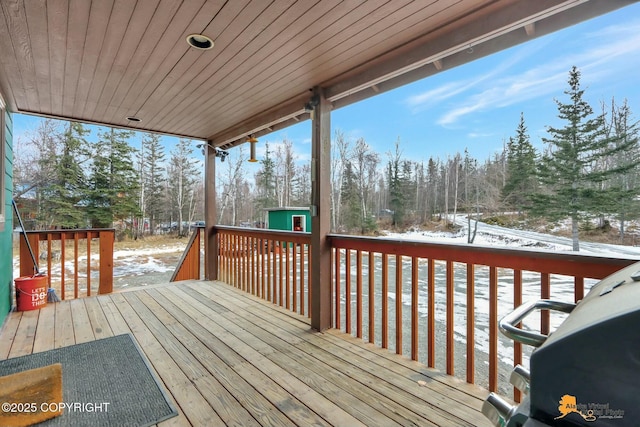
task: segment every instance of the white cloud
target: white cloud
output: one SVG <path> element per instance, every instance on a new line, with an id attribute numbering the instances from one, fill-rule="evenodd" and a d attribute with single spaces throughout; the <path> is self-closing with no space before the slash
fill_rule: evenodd
<path id="1" fill-rule="evenodd" d="M 440 115 L 436 122 L 445 127 L 453 126 L 471 114 L 500 108 L 529 101 L 538 98 L 561 94 L 566 87 L 569 69 L 575 65 L 581 70 L 583 78 L 583 87 L 606 81 L 620 74 L 622 67 L 630 70 L 637 69 L 640 64 L 640 20 L 623 25 L 610 25 L 579 39 L 560 41 L 551 37 L 516 50 L 513 55 L 490 71 L 473 79 L 449 82 L 425 92 L 410 97 L 405 101 L 414 113 L 431 107 L 438 107 Z M 514 70 L 520 62 L 532 62 L 535 51 L 540 51 L 535 57 L 544 58 L 535 65 L 524 71 Z"/>

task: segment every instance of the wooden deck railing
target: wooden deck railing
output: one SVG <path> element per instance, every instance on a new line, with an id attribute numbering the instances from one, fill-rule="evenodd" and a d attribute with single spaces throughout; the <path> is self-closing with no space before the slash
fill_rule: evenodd
<path id="1" fill-rule="evenodd" d="M 201 279 L 201 238 L 204 227 L 197 227 L 193 232 L 170 280 L 170 282 L 193 279 Z"/>
<path id="2" fill-rule="evenodd" d="M 98 272 L 97 283 L 97 294 L 111 293 L 113 289 L 113 253 L 115 233 L 114 229 L 73 229 L 66 230 L 27 231 L 27 235 L 40 269 L 47 273 L 49 287 L 53 287 L 61 299 L 78 298 L 82 296 L 91 296 L 94 291 L 96 281 L 92 273 Z M 20 235 L 20 276 L 32 276 L 35 272 L 35 267 L 23 236 Z M 97 269 L 91 262 L 98 256 Z M 94 240 L 98 240 L 97 245 L 97 253 L 95 247 Z"/>
<path id="3" fill-rule="evenodd" d="M 333 250 L 334 294 L 334 327 L 401 354 L 407 354 L 414 360 L 419 360 L 419 354 L 426 354 L 424 362 L 431 367 L 444 368 L 450 376 L 456 373 L 456 339 L 463 341 L 464 351 L 466 381 L 470 383 L 481 382 L 494 392 L 498 387 L 498 378 L 499 356 L 498 319 L 522 303 L 524 297 L 581 300 L 585 292 L 585 279 L 600 279 L 638 260 L 526 250 L 404 241 L 336 235 L 330 235 Z M 488 378 L 476 380 L 477 338 L 479 331 L 488 335 Z M 541 312 L 539 326 L 542 333 L 550 333 L 550 312 Z M 522 363 L 523 355 L 522 345 L 515 343 L 512 358 L 515 364 Z M 436 349 L 445 347 L 443 366 L 436 366 Z M 552 279 L 565 283 L 561 289 L 552 286 Z M 518 391 L 514 390 L 515 401 L 521 399 Z M 528 280 L 523 295 L 523 276 Z M 405 306 L 409 307 L 409 314 L 404 313 Z M 510 371 L 502 373 L 505 379 Z"/>
<path id="4" fill-rule="evenodd" d="M 332 248 L 332 314 L 334 327 L 383 347 L 488 388 L 492 391 L 508 387 L 508 377 L 513 364 L 521 364 L 531 350 L 500 336 L 497 320 L 527 300 L 545 298 L 580 301 L 589 285 L 638 260 L 532 250 L 485 247 L 472 245 L 429 243 L 331 234 L 329 238 Z M 309 315 L 310 288 L 310 233 L 304 233 L 216 226 L 219 249 L 217 278 L 247 292 L 304 315 Z M 547 333 L 563 319 L 547 311 L 527 320 L 526 326 Z M 514 400 L 520 401 L 519 391 L 514 389 Z"/>
<path id="5" fill-rule="evenodd" d="M 217 232 L 219 248 L 219 279 L 256 296 L 303 315 L 310 316 L 309 305 L 310 261 L 310 234 L 306 233 L 217 226 Z"/>

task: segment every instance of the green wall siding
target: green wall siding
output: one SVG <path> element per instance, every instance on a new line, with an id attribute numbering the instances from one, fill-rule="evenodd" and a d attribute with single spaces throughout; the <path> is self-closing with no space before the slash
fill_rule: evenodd
<path id="1" fill-rule="evenodd" d="M 0 323 L 1 326 L 12 306 L 11 287 L 13 279 L 12 253 L 13 210 L 11 206 L 12 194 L 13 161 L 12 140 L 12 116 L 8 111 L 5 115 L 5 122 L 6 126 L 5 133 L 6 141 L 0 141 L 5 144 L 5 158 L 0 160 L 5 162 L 5 188 L 0 189 L 5 192 L 5 211 L 6 221 L 3 228 L 0 232 Z"/>

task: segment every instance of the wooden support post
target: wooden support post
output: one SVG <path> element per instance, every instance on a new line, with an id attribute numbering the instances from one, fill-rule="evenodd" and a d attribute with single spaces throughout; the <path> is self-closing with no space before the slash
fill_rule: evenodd
<path id="1" fill-rule="evenodd" d="M 36 269 L 26 241 L 24 236 L 21 232 L 20 237 L 20 243 L 19 247 L 20 253 L 20 276 L 23 277 L 36 275 L 35 274 Z M 40 238 L 39 234 L 28 234 L 28 241 L 34 253 L 35 260 L 37 260 L 39 256 L 39 242 Z"/>
<path id="2" fill-rule="evenodd" d="M 100 258 L 99 265 L 99 269 L 100 273 L 99 278 L 99 285 L 98 294 L 110 294 L 113 290 L 113 257 L 115 234 L 115 230 L 103 230 L 98 232 L 99 240 L 99 254 Z M 64 284 L 61 284 L 62 290 L 61 298 L 64 299 Z M 65 244 L 63 240 L 61 244 Z"/>
<path id="3" fill-rule="evenodd" d="M 210 140 L 206 145 L 205 172 L 205 181 L 204 185 L 205 191 L 205 234 L 204 238 L 205 246 L 205 278 L 208 280 L 218 280 L 218 244 L 215 226 L 217 214 L 215 180 L 215 166 L 216 152 Z"/>
<path id="4" fill-rule="evenodd" d="M 317 330 L 321 331 L 331 327 L 331 248 L 327 236 L 330 231 L 330 154 L 331 144 L 330 111 L 331 107 L 330 103 L 325 97 L 322 89 L 315 87 L 314 92 L 314 97 L 318 102 L 312 114 L 311 200 L 312 227 L 311 240 L 311 307 L 311 327 Z"/>

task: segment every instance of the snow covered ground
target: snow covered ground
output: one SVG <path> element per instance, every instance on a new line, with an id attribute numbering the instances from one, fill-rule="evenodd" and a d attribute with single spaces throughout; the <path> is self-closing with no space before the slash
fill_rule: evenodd
<path id="1" fill-rule="evenodd" d="M 473 245 L 484 246 L 498 246 L 539 248 L 554 251 L 572 252 L 572 242 L 569 238 L 531 231 L 513 229 L 479 222 L 476 236 Z M 459 214 L 454 221 L 463 228 L 457 233 L 417 231 L 402 233 L 385 232 L 386 237 L 396 239 L 467 244 L 467 220 L 465 216 Z M 580 254 L 600 255 L 625 258 L 630 257 L 640 257 L 640 247 L 625 246 L 612 244 L 594 243 L 580 241 Z"/>
<path id="2" fill-rule="evenodd" d="M 571 251 L 572 243 L 570 239 L 546 234 L 512 229 L 480 223 L 473 246 L 522 248 L 544 251 L 575 253 Z M 489 348 L 489 268 L 477 266 L 474 273 L 475 291 L 475 339 L 477 351 L 476 366 L 480 372 L 477 376 L 479 383 L 486 386 L 482 378 L 487 378 L 487 356 Z M 457 342 L 456 355 L 456 372 L 464 376 L 466 332 L 466 266 L 456 264 L 454 268 L 455 280 L 454 338 Z M 466 219 L 461 216 L 457 218 L 463 229 L 456 233 L 417 231 L 403 233 L 384 232 L 384 238 L 396 240 L 467 244 Z M 441 361 L 445 358 L 443 350 L 446 315 L 446 269 L 444 263 L 436 263 L 436 285 L 435 294 L 437 331 L 436 342 Z M 607 244 L 581 242 L 581 254 L 627 258 L 640 260 L 640 248 Z M 514 309 L 513 272 L 507 269 L 500 269 L 498 273 L 498 318 L 502 317 Z M 410 337 L 407 330 L 410 323 L 411 290 L 408 281 L 411 276 L 411 262 L 407 257 L 402 265 L 404 281 L 402 292 L 403 317 L 405 328 L 403 341 L 405 354 L 409 354 Z M 426 319 L 428 311 L 427 280 L 427 266 L 419 263 L 418 309 L 422 318 L 419 327 L 421 344 L 426 341 Z M 502 390 L 508 393 L 507 377 L 513 364 L 513 342 L 506 337 L 500 336 L 498 347 L 499 358 L 501 363 L 500 373 Z M 574 285 L 572 277 L 551 275 L 552 299 L 574 302 Z M 540 273 L 523 272 L 523 301 L 540 299 Z M 539 312 L 528 316 L 523 327 L 538 332 L 540 323 Z M 394 292 L 388 292 L 390 320 L 395 318 L 394 303 L 399 296 Z M 557 328 L 567 316 L 563 314 L 551 314 L 551 331 Z M 523 364 L 527 367 L 532 348 L 524 346 Z M 389 277 L 394 278 L 395 264 L 393 257 L 389 260 Z M 356 266 L 351 264 L 352 283 L 355 283 Z M 585 279 L 586 291 L 597 281 Z M 377 260 L 375 268 L 376 276 L 381 272 L 381 262 Z M 378 287 L 374 301 L 379 301 L 382 296 Z M 391 327 L 389 339 L 392 343 L 395 332 Z M 355 289 L 351 289 L 351 302 L 355 301 Z M 426 355 L 422 354 L 419 359 L 425 362 Z M 395 291 L 394 285 L 389 284 L 390 291 Z M 366 306 L 367 295 L 362 295 Z M 366 261 L 362 269 L 367 270 Z M 367 314 L 367 306 L 362 311 Z M 441 370 L 445 366 L 435 366 Z"/>
<path id="3" fill-rule="evenodd" d="M 116 250 L 113 255 L 114 261 L 114 290 L 131 286 L 142 286 L 168 282 L 185 247 L 185 242 L 173 244 L 149 247 Z M 86 276 L 87 255 L 80 255 L 78 259 L 79 267 L 79 279 L 82 283 Z M 97 280 L 99 259 L 98 253 L 91 253 L 92 272 L 90 277 Z M 51 270 L 48 274 L 55 280 L 59 280 L 61 273 L 61 266 L 60 262 L 53 262 Z M 67 258 L 65 265 L 65 273 L 68 277 L 72 277 L 74 268 L 73 261 Z M 19 257 L 15 256 L 13 260 L 13 277 L 19 277 Z M 40 269 L 46 271 L 46 262 L 39 259 Z M 80 292 L 86 292 L 86 288 L 81 283 Z M 92 283 L 97 286 L 96 280 Z M 68 252 L 67 257 L 71 256 Z"/>

